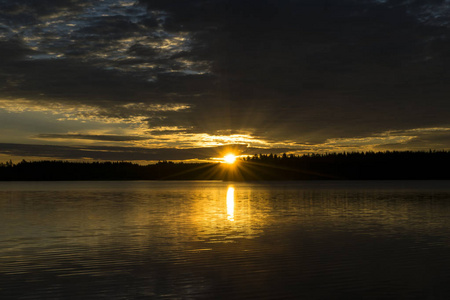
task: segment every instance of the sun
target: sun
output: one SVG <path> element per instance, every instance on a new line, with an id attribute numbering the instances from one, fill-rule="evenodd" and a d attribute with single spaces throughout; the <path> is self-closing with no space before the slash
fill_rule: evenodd
<path id="1" fill-rule="evenodd" d="M 236 161 L 237 157 L 233 154 L 230 153 L 230 154 L 225 155 L 223 158 L 224 162 L 228 164 L 234 164 Z"/>

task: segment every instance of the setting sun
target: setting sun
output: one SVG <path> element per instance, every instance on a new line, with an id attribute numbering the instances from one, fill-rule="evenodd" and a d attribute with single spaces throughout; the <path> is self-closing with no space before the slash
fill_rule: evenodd
<path id="1" fill-rule="evenodd" d="M 236 159 L 236 156 L 232 154 L 228 154 L 226 155 L 225 155 L 223 159 L 225 163 L 231 164 L 235 163 Z"/>

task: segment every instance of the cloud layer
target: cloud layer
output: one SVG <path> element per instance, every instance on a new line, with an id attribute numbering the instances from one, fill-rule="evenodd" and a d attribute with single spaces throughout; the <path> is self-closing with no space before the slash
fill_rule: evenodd
<path id="1" fill-rule="evenodd" d="M 197 147 L 191 140 L 217 136 L 246 135 L 250 147 L 283 148 L 300 151 L 306 150 L 329 151 L 348 149 L 421 149 L 449 147 L 448 132 L 450 125 L 450 85 L 450 4 L 446 1 L 370 0 L 366 1 L 280 0 L 197 0 L 83 1 L 22 0 L 13 2 L 0 0 L 0 111 L 16 114 L 20 120 L 23 111 L 50 112 L 61 122 L 71 121 L 114 123 L 108 131 L 70 129 L 24 134 L 23 143 L 31 142 L 37 137 L 54 141 L 64 139 L 74 141 L 140 142 L 148 140 L 147 148 L 169 147 L 169 140 L 177 141 L 180 147 Z M 428 128 L 441 128 L 434 132 Z"/>
<path id="2" fill-rule="evenodd" d="M 96 160 L 127 161 L 155 161 L 164 160 L 181 161 L 186 160 L 197 161 L 216 161 L 230 151 L 237 154 L 246 155 L 277 153 L 289 151 L 289 149 L 260 149 L 247 147 L 246 145 L 232 144 L 225 146 L 180 149 L 170 148 L 158 148 L 152 149 L 148 148 L 130 147 L 92 146 L 77 147 L 73 146 L 39 145 L 0 143 L 0 153 L 17 157 L 24 157 L 49 158 L 67 160 L 83 160 L 81 159 Z"/>

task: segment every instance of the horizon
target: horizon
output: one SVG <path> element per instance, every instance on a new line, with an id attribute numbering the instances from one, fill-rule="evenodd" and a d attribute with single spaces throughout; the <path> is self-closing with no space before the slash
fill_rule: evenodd
<path id="1" fill-rule="evenodd" d="M 339 157 L 342 156 L 364 156 L 364 157 L 385 155 L 397 156 L 402 155 L 406 156 L 410 155 L 429 154 L 450 154 L 450 150 L 443 150 L 430 149 L 426 150 L 419 150 L 415 151 L 409 150 L 404 150 L 368 151 L 349 151 L 337 152 L 315 153 L 290 154 L 286 153 L 255 153 L 251 155 L 236 155 L 232 152 L 222 152 L 223 156 L 221 157 L 213 157 L 212 159 L 196 160 L 164 160 L 146 161 L 143 164 L 142 161 L 124 160 L 89 160 L 83 159 L 79 160 L 61 159 L 46 159 L 28 160 L 24 159 L 17 161 L 10 159 L 6 161 L 0 161 L 0 167 L 17 165 L 23 163 L 65 163 L 102 164 L 106 164 L 110 163 L 115 164 L 132 164 L 142 166 L 147 166 L 159 164 L 222 164 L 225 166 L 231 166 L 255 160 L 266 160 L 277 161 L 294 159 L 313 158 Z"/>
<path id="2" fill-rule="evenodd" d="M 261 154 L 239 159 L 231 154 L 225 155 L 221 161 L 198 163 L 163 161 L 153 164 L 141 165 L 127 161 L 105 162 L 33 161 L 29 162 L 25 161 L 15 164 L 11 162 L 0 163 L 0 180 L 15 181 L 37 181 L 108 180 L 210 180 L 243 181 L 266 180 L 272 181 L 289 180 L 430 180 L 446 180 L 450 178 L 447 171 L 450 160 L 450 151 L 432 151 L 416 152 L 407 151 L 352 153 L 339 153 L 304 155 L 297 156 L 284 154 L 279 156 L 271 154 Z"/>

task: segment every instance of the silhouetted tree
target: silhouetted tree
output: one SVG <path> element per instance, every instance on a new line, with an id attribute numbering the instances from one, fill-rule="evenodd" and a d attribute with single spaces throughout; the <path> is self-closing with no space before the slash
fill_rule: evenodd
<path id="1" fill-rule="evenodd" d="M 169 161 L 161 161 L 155 164 L 144 166 L 128 162 L 94 162 L 40 161 L 30 162 L 23 160 L 15 165 L 11 160 L 0 164 L 0 180 L 157 180 L 221 179 L 232 180 L 295 180 L 340 179 L 450 179 L 450 152 L 433 150 L 425 152 L 398 151 L 374 152 L 351 152 L 324 154 L 305 154 L 300 156 L 283 154 L 279 156 L 271 154 L 256 154 L 241 160 L 235 167 L 227 169 L 227 165 L 215 163 L 176 163 Z"/>

